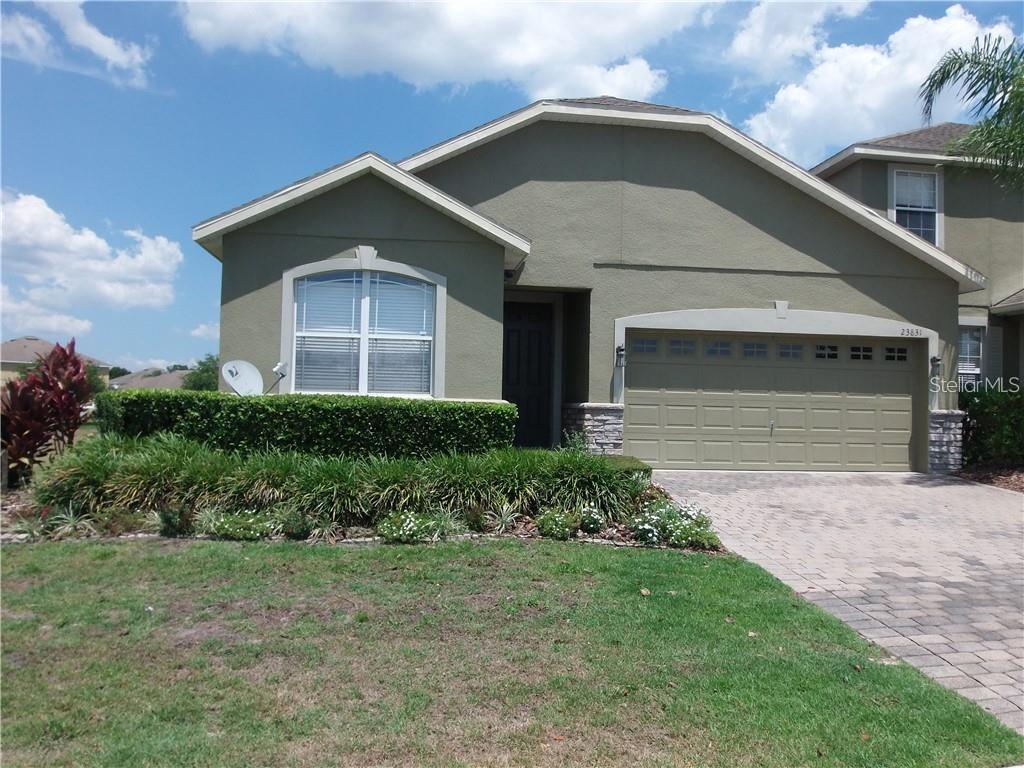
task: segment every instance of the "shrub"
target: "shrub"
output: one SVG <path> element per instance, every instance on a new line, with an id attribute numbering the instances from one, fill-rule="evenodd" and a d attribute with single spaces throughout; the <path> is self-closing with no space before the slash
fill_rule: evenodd
<path id="1" fill-rule="evenodd" d="M 663 544 L 672 547 L 687 547 L 703 549 L 716 549 L 720 547 L 720 541 L 711 526 L 711 521 L 706 512 L 692 504 L 677 505 L 668 498 L 658 498 L 645 503 L 640 512 L 630 520 L 628 525 L 636 541 L 652 546 Z"/>
<path id="2" fill-rule="evenodd" d="M 73 338 L 66 347 L 57 344 L 22 377 L 6 382 L 0 397 L 0 441 L 6 453 L 8 481 L 15 488 L 28 477 L 39 460 L 52 451 L 61 452 L 73 444 L 76 431 L 84 423 L 83 407 L 89 400 L 91 392 L 87 367 L 75 351 L 75 342 Z"/>
<path id="3" fill-rule="evenodd" d="M 271 519 L 285 536 L 338 539 L 346 527 L 370 525 L 397 511 L 428 516 L 452 515 L 461 526 L 480 517 L 473 527 L 512 529 L 521 517 L 550 507 L 577 511 L 590 504 L 606 521 L 626 519 L 637 510 L 637 499 L 648 493 L 635 474 L 617 471 L 604 457 L 558 451 L 504 449 L 463 457 L 437 456 L 417 461 L 409 459 L 319 457 L 282 451 L 240 452 L 221 451 L 171 434 L 139 439 L 103 435 L 85 442 L 43 467 L 32 487 L 37 504 L 73 508 L 91 515 L 103 531 L 109 518 L 122 527 L 133 519 L 141 523 L 149 512 L 160 513 L 161 528 L 167 535 L 190 535 L 196 513 L 206 510 L 228 514 L 250 509 Z"/>
<path id="4" fill-rule="evenodd" d="M 311 453 L 321 456 L 366 456 L 423 457 L 436 454 L 478 452 L 511 445 L 518 413 L 514 405 L 503 403 L 484 403 L 336 395 L 277 395 L 241 397 L 224 393 L 163 390 L 126 390 L 103 393 L 96 398 L 96 417 L 102 431 L 127 436 L 148 436 L 165 430 L 221 449 L 251 451 L 274 449 Z"/>
<path id="5" fill-rule="evenodd" d="M 1024 466 L 1024 389 L 1015 392 L 987 389 L 974 392 L 964 392 L 960 394 L 960 408 L 966 412 L 964 427 L 964 460 L 966 465 L 989 465 L 1015 467 Z"/>
<path id="6" fill-rule="evenodd" d="M 544 537 L 562 540 L 566 540 L 572 537 L 580 527 L 580 518 L 577 514 L 558 507 L 545 510 L 535 519 L 539 533 Z"/>

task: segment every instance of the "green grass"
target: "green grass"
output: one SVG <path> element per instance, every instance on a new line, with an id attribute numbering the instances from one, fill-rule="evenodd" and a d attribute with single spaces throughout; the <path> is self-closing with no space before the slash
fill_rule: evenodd
<path id="1" fill-rule="evenodd" d="M 521 765 L 952 767 L 999 766 L 1024 761 L 1024 741 L 977 707 L 935 684 L 909 666 L 880 664 L 883 654 L 832 617 L 803 601 L 761 569 L 734 557 L 517 540 L 366 549 L 162 540 L 143 542 L 76 542 L 10 546 L 3 548 L 3 754 L 5 766 L 82 765 L 120 766 Z"/>

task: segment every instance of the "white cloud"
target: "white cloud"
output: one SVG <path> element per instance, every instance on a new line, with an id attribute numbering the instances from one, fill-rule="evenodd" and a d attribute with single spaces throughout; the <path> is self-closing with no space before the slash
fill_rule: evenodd
<path id="1" fill-rule="evenodd" d="M 49 31 L 39 19 L 20 13 L 4 14 L 3 19 L 2 51 L 5 57 L 20 60 L 42 67 L 49 67 L 104 77 L 118 84 L 143 88 L 148 84 L 147 65 L 152 55 L 151 48 L 131 42 L 122 41 L 105 34 L 87 19 L 82 2 L 49 2 L 37 4 L 59 28 L 68 44 L 90 55 L 85 61 L 79 61 L 59 46 Z M 97 68 L 97 59 L 103 69 Z"/>
<path id="2" fill-rule="evenodd" d="M 215 322 L 201 323 L 190 331 L 190 335 L 197 338 L 208 339 L 214 340 L 219 338 L 220 328 L 220 324 Z"/>
<path id="3" fill-rule="evenodd" d="M 116 248 L 89 228 L 75 229 L 62 214 L 50 208 L 44 199 L 34 195 L 13 193 L 4 190 L 2 197 L 3 232 L 2 239 L 5 273 L 19 276 L 28 284 L 24 298 L 38 305 L 66 310 L 84 304 L 97 304 L 117 308 L 147 307 L 160 308 L 168 306 L 174 299 L 174 280 L 183 256 L 178 244 L 162 236 L 150 237 L 137 230 L 129 230 L 122 233 L 132 242 L 128 248 Z"/>
<path id="4" fill-rule="evenodd" d="M 2 16 L 2 28 L 0 28 L 0 42 L 4 56 L 23 61 L 42 67 L 57 66 L 60 60 L 60 53 L 52 37 L 45 27 L 38 20 L 20 13 L 14 13 Z"/>
<path id="5" fill-rule="evenodd" d="M 823 25 L 828 18 L 835 16 L 850 18 L 857 16 L 868 6 L 867 0 L 856 0 L 848 2 L 798 3 L 780 3 L 761 0 L 740 24 L 727 52 L 728 57 L 732 62 L 750 70 L 754 76 L 765 81 L 775 80 L 784 75 L 790 74 L 795 63 L 812 55 L 825 40 Z"/>
<path id="6" fill-rule="evenodd" d="M 648 98 L 664 86 L 667 77 L 637 54 L 690 24 L 699 23 L 704 6 L 696 3 L 613 4 L 456 2 L 432 3 L 279 3 L 263 4 L 194 2 L 183 6 L 183 21 L 190 36 L 207 52 L 228 48 L 298 58 L 311 67 L 331 69 L 341 77 L 386 72 L 421 89 L 443 84 L 465 86 L 480 82 L 512 82 L 533 97 L 608 94 L 631 98 Z"/>
<path id="7" fill-rule="evenodd" d="M 918 15 L 908 20 L 881 45 L 822 45 L 811 57 L 812 68 L 800 81 L 782 86 L 763 110 L 746 121 L 745 128 L 755 138 L 802 164 L 809 165 L 824 159 L 828 150 L 861 140 L 921 126 L 921 106 L 917 96 L 920 85 L 945 51 L 953 48 L 971 46 L 976 37 L 988 34 L 1005 37 L 1013 36 L 1012 27 L 1004 20 L 985 27 L 960 5 L 953 5 L 937 20 Z M 964 119 L 966 111 L 951 92 L 937 103 L 934 113 L 935 122 Z"/>
<path id="8" fill-rule="evenodd" d="M 48 310 L 32 301 L 15 297 L 6 285 L 1 285 L 0 290 L 0 310 L 2 310 L 2 330 L 4 337 L 32 333 L 41 335 L 80 336 L 92 330 L 92 323 L 88 320 Z"/>

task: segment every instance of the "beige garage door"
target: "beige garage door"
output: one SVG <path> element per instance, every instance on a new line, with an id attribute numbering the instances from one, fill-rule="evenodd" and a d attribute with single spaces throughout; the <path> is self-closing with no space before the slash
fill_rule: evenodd
<path id="1" fill-rule="evenodd" d="M 660 468 L 903 471 L 914 469 L 920 411 L 915 417 L 915 381 L 922 381 L 924 348 L 921 342 L 880 339 L 769 336 L 637 331 L 628 333 L 625 388 L 624 451 Z"/>

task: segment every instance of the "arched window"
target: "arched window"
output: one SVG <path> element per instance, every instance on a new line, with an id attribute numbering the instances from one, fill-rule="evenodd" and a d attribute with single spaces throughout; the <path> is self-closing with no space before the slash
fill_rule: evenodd
<path id="1" fill-rule="evenodd" d="M 341 269 L 285 276 L 286 283 L 291 287 L 291 356 L 290 389 L 295 392 L 346 393 L 410 395 L 440 395 L 437 384 L 444 380 L 436 374 L 436 366 L 443 365 L 437 350 L 438 314 L 439 288 L 443 299 L 443 279 L 436 276 L 442 285 L 420 277 L 431 274 L 408 268 L 410 274 L 368 269 Z"/>

